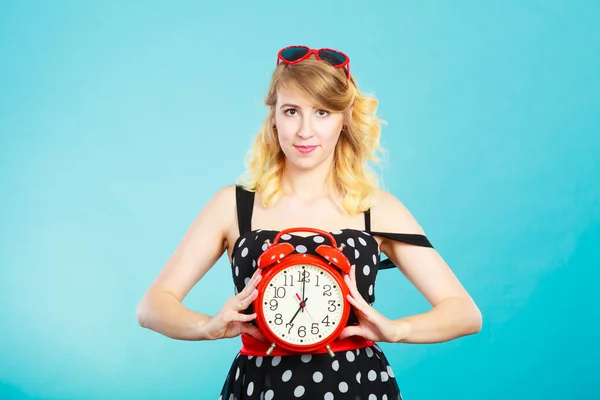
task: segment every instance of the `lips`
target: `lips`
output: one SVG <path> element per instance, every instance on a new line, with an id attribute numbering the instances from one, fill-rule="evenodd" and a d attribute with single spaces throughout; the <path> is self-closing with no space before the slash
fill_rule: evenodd
<path id="1" fill-rule="evenodd" d="M 305 154 L 311 153 L 314 150 L 319 146 L 294 146 L 300 153 Z"/>

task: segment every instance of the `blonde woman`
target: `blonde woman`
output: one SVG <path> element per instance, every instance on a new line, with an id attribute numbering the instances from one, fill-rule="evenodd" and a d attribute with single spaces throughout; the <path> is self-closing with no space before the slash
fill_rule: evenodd
<path id="1" fill-rule="evenodd" d="M 216 193 L 194 221 L 180 244 L 138 306 L 138 318 L 141 325 L 172 338 L 187 340 L 212 340 L 242 336 L 242 348 L 234 360 L 221 392 L 221 399 L 402 399 L 400 390 L 386 356 L 374 342 L 426 343 L 442 342 L 478 332 L 481 327 L 481 315 L 476 305 L 401 201 L 378 187 L 378 180 L 367 164 L 378 161 L 381 121 L 376 117 L 377 100 L 361 93 L 351 73 L 348 55 L 336 50 L 291 46 L 279 51 L 266 102 L 268 114 L 249 154 L 245 179 L 240 184 L 227 186 Z M 274 239 L 280 231 L 293 227 L 312 227 L 332 234 L 353 267 L 344 278 L 350 290 L 347 298 L 352 307 L 348 322 L 337 340 L 346 347 L 332 359 L 328 353 L 264 355 L 265 338 L 257 328 L 252 303 L 258 296 L 257 286 L 262 276 L 255 262 L 265 249 L 265 241 Z M 393 320 L 373 309 L 375 283 L 378 271 L 396 266 L 433 306 L 428 312 Z M 226 251 L 229 255 L 236 290 L 216 315 L 210 316 L 189 310 L 181 302 L 189 291 Z M 313 253 L 325 238 L 315 233 L 280 236 L 300 253 Z M 383 301 L 396 301 L 388 295 Z"/>

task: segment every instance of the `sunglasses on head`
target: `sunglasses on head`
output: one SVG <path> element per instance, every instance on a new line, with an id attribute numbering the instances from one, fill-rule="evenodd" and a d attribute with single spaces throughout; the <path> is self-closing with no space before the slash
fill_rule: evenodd
<path id="1" fill-rule="evenodd" d="M 315 55 L 317 59 L 325 62 L 337 69 L 346 67 L 346 73 L 348 80 L 350 77 L 349 57 L 341 51 L 327 48 L 316 49 L 312 49 L 306 46 L 295 45 L 293 46 L 289 46 L 282 49 L 278 52 L 277 61 L 277 65 L 281 62 L 288 64 L 296 64 L 310 57 L 311 53 Z"/>

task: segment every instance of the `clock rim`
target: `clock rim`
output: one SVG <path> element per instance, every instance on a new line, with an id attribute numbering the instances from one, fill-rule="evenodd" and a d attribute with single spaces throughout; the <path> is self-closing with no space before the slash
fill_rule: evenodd
<path id="1" fill-rule="evenodd" d="M 347 299 L 349 290 L 338 268 L 332 265 L 320 257 L 308 254 L 294 254 L 286 257 L 276 264 L 268 267 L 257 287 L 259 293 L 257 298 L 254 302 L 254 310 L 257 316 L 256 321 L 259 329 L 266 339 L 280 347 L 293 351 L 304 353 L 320 349 L 333 342 L 345 327 L 349 317 L 350 311 L 350 304 Z M 263 301 L 265 289 L 268 285 L 274 276 L 283 270 L 297 264 L 309 264 L 323 269 L 330 273 L 342 291 L 344 309 L 339 324 L 333 332 L 322 340 L 313 344 L 301 345 L 286 343 L 273 332 L 266 321 L 263 308 Z"/>

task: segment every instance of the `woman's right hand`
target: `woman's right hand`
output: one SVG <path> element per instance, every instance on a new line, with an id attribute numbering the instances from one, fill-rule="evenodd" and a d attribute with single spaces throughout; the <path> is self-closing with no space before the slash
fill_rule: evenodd
<path id="1" fill-rule="evenodd" d="M 242 313 L 258 296 L 258 291 L 256 288 L 262 277 L 260 269 L 257 269 L 251 279 L 243 290 L 236 295 L 228 299 L 220 311 L 213 317 L 209 320 L 203 328 L 205 338 L 209 340 L 213 340 L 225 338 L 232 338 L 244 333 L 248 334 L 262 341 L 266 340 L 257 327 L 248 323 L 256 318 L 256 312 L 248 315 Z"/>

